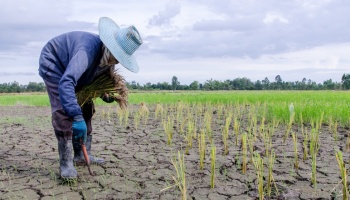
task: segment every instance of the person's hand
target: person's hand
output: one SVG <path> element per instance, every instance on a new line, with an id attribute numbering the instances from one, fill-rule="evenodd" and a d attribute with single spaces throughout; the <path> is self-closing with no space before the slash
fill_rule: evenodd
<path id="1" fill-rule="evenodd" d="M 106 94 L 101 95 L 101 99 L 105 102 L 107 103 L 111 103 L 115 101 L 114 100 L 113 96 L 108 94 L 109 93 L 104 93 Z"/>
<path id="2" fill-rule="evenodd" d="M 75 116 L 73 123 L 72 122 L 72 127 L 73 135 L 74 139 L 78 139 L 81 138 L 84 144 L 86 143 L 87 133 L 87 127 L 85 122 L 82 116 L 77 116 L 76 118 Z"/>

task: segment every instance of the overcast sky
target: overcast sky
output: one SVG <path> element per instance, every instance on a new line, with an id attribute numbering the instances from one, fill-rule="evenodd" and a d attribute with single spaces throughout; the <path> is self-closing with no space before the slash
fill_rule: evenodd
<path id="1" fill-rule="evenodd" d="M 120 71 L 130 83 L 133 79 L 141 84 L 163 82 L 170 83 L 173 76 L 177 76 L 181 84 L 190 84 L 194 79 L 202 83 L 209 79 L 222 80 L 246 77 L 254 81 L 268 78 L 271 82 L 279 74 L 283 81 L 301 81 L 304 77 L 320 83 L 329 79 L 340 83 L 342 74 L 350 72 L 350 1 L 346 0 L 204 0 L 130 0 L 126 1 L 114 0 L 9 0 L 0 2 L 0 27 L 0 83 L 4 83 L 16 81 L 22 84 L 30 82 L 43 82 L 38 73 L 38 59 L 42 48 L 49 39 L 62 33 L 79 30 L 97 33 L 97 23 L 99 18 L 105 16 L 109 17 L 122 27 L 133 25 L 138 29 L 144 42 L 135 55 L 141 70 L 136 74 L 128 71 L 120 66 Z"/>

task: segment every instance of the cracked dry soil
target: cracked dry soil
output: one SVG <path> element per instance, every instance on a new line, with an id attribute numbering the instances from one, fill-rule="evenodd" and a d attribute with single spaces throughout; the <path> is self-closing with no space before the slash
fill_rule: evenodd
<path id="1" fill-rule="evenodd" d="M 91 166 L 97 176 L 90 176 L 86 166 L 76 166 L 79 176 L 76 184 L 66 184 L 59 177 L 57 143 L 51 124 L 50 107 L 34 107 L 22 106 L 0 107 L 0 199 L 38 199 L 42 200 L 51 199 L 181 199 L 181 194 L 178 189 L 174 187 L 165 191 L 160 191 L 173 183 L 171 176 L 176 174 L 171 160 L 186 144 L 183 136 L 179 134 L 179 125 L 175 121 L 172 145 L 168 146 L 161 119 L 154 116 L 155 106 L 149 106 L 150 112 L 149 118 L 145 124 L 142 118 L 136 130 L 133 118 L 139 106 L 134 104 L 130 109 L 129 122 L 127 126 L 119 124 L 115 106 L 98 106 L 93 122 L 93 132 L 92 153 L 105 159 L 107 163 L 103 166 Z M 266 196 L 266 199 L 341 199 L 341 179 L 338 165 L 333 149 L 343 149 L 344 160 L 348 161 L 349 155 L 345 148 L 348 135 L 348 129 L 338 128 L 338 141 L 334 140 L 331 133 L 325 124 L 320 131 L 320 148 L 317 158 L 317 185 L 316 189 L 311 183 L 311 159 L 302 162 L 302 138 L 300 130 L 296 126 L 292 128 L 298 136 L 299 170 L 294 169 L 293 139 L 289 137 L 287 143 L 282 143 L 285 127 L 280 125 L 273 136 L 272 145 L 276 153 L 276 161 L 273 173 L 279 193 L 274 192 L 270 198 Z M 256 174 L 252 164 L 248 163 L 247 173 L 243 174 L 241 170 L 241 148 L 235 144 L 235 135 L 229 134 L 229 155 L 223 155 L 223 146 L 221 132 L 224 120 L 218 120 L 213 113 L 212 129 L 214 133 L 214 142 L 217 149 L 215 188 L 210 189 L 210 157 L 208 148 L 204 170 L 199 170 L 198 140 L 193 140 L 193 147 L 185 158 L 188 199 L 202 200 L 239 199 L 258 199 Z M 255 150 L 264 156 L 264 144 L 261 139 L 255 142 Z M 106 113 L 110 113 L 110 118 L 106 117 Z M 249 126 L 243 123 L 242 128 Z"/>

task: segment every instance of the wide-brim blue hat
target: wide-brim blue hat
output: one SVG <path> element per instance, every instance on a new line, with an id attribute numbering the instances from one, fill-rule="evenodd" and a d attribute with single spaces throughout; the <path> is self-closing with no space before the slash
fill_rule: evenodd
<path id="1" fill-rule="evenodd" d="M 100 38 L 104 44 L 113 55 L 119 62 L 123 66 L 129 70 L 136 73 L 139 71 L 139 67 L 133 54 L 139 47 L 142 43 L 142 40 L 140 34 L 134 26 L 130 26 L 126 28 L 120 28 L 114 21 L 107 17 L 103 17 L 99 19 L 98 29 L 99 27 L 99 34 Z"/>

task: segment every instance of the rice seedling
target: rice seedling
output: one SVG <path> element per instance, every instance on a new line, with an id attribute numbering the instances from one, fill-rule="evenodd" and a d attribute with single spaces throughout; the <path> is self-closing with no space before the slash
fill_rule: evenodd
<path id="1" fill-rule="evenodd" d="M 272 187 L 272 181 L 274 185 L 275 187 L 276 193 L 278 196 L 278 189 L 275 182 L 273 175 L 273 169 L 275 162 L 275 154 L 274 150 L 271 150 L 269 158 L 268 169 L 267 187 L 267 194 L 270 198 L 271 197 Z"/>
<path id="2" fill-rule="evenodd" d="M 204 131 L 205 130 L 202 130 L 200 135 L 199 136 L 198 144 L 200 159 L 199 165 L 199 169 L 202 170 L 204 169 L 204 164 L 206 148 L 206 135 Z"/>
<path id="3" fill-rule="evenodd" d="M 158 118 L 158 116 L 162 117 L 164 112 L 164 110 L 161 104 L 159 103 L 161 102 L 157 102 L 155 112 L 155 118 Z"/>
<path id="4" fill-rule="evenodd" d="M 260 135 L 264 135 L 263 134 L 265 130 L 265 117 L 262 117 L 260 124 L 259 131 Z"/>
<path id="5" fill-rule="evenodd" d="M 301 111 L 299 117 L 300 123 L 300 127 L 302 134 L 303 135 L 304 135 L 304 131 L 303 133 L 304 129 L 304 126 L 303 115 Z"/>
<path id="6" fill-rule="evenodd" d="M 334 124 L 333 119 L 331 115 L 328 119 L 328 127 L 330 132 L 334 131 L 333 130 L 332 126 L 333 128 L 333 122 Z"/>
<path id="7" fill-rule="evenodd" d="M 225 123 L 225 125 L 222 132 L 222 137 L 224 145 L 224 150 L 223 154 L 226 155 L 228 155 L 229 151 L 228 153 L 228 141 L 229 133 L 229 129 L 231 122 L 232 114 L 231 114 L 226 118 Z"/>
<path id="8" fill-rule="evenodd" d="M 102 95 L 107 95 L 111 97 L 118 102 L 120 107 L 124 109 L 127 107 L 128 95 L 128 90 L 126 86 L 124 77 L 117 73 L 113 65 L 112 67 L 106 68 L 99 76 L 94 79 L 92 83 L 84 87 L 76 94 L 79 105 L 83 105 L 88 102 L 93 100 Z M 116 97 L 114 93 L 118 94 Z"/>
<path id="9" fill-rule="evenodd" d="M 192 144 L 193 136 L 195 133 L 195 125 L 194 121 L 190 120 L 188 120 L 187 126 L 187 130 L 186 139 L 187 143 L 185 152 L 188 156 L 189 152 L 189 148 L 190 149 L 192 148 Z"/>
<path id="10" fill-rule="evenodd" d="M 321 128 L 323 124 L 324 112 L 324 111 L 322 111 L 318 124 L 318 129 L 322 129 Z"/>
<path id="11" fill-rule="evenodd" d="M 211 170 L 210 181 L 211 179 L 210 183 L 210 187 L 213 188 L 214 188 L 215 184 L 214 186 L 215 176 L 215 170 L 216 154 L 216 148 L 214 144 L 212 144 L 211 151 Z"/>
<path id="12" fill-rule="evenodd" d="M 184 154 L 181 154 L 179 150 L 178 153 L 178 158 L 171 159 L 171 161 L 175 169 L 176 173 L 176 177 L 172 175 L 172 177 L 175 183 L 174 185 L 167 187 L 161 190 L 162 191 L 164 191 L 173 187 L 176 186 L 178 187 L 181 193 L 181 199 L 183 200 L 187 200 L 187 193 L 186 180 L 186 176 L 185 172 L 186 170 L 185 165 Z"/>
<path id="13" fill-rule="evenodd" d="M 217 108 L 217 120 L 220 121 L 223 114 L 224 105 L 220 104 L 219 104 Z"/>
<path id="14" fill-rule="evenodd" d="M 297 171 L 299 167 L 298 152 L 298 148 L 297 144 L 298 146 L 297 137 L 295 133 L 296 132 L 292 132 L 292 136 L 294 145 L 294 161 L 295 159 L 294 166 L 294 167 Z"/>
<path id="15" fill-rule="evenodd" d="M 141 101 L 139 110 L 139 114 L 144 120 L 144 121 L 145 126 L 147 122 L 149 117 L 149 112 L 150 114 L 149 110 L 144 102 L 142 102 Z"/>
<path id="16" fill-rule="evenodd" d="M 265 130 L 263 137 L 264 144 L 265 150 L 265 156 L 268 157 L 271 149 L 272 149 L 272 137 L 270 137 L 269 133 L 266 131 Z"/>
<path id="17" fill-rule="evenodd" d="M 316 163 L 317 165 L 316 160 L 316 155 L 318 154 L 314 153 L 312 155 L 311 153 L 312 159 L 312 168 L 311 181 L 315 189 L 317 188 L 317 184 L 316 173 L 317 172 L 316 169 Z"/>
<path id="18" fill-rule="evenodd" d="M 233 122 L 234 120 L 233 126 L 234 132 L 236 136 L 236 145 L 238 145 L 239 133 L 240 129 L 239 131 L 240 124 L 236 116 L 235 115 Z"/>
<path id="19" fill-rule="evenodd" d="M 306 127 L 305 129 L 303 143 L 303 160 L 304 162 L 307 158 L 308 154 L 308 147 L 309 137 Z"/>
<path id="20" fill-rule="evenodd" d="M 212 142 L 212 133 L 213 135 L 211 126 L 212 118 L 212 112 L 208 111 L 206 111 L 204 117 L 205 128 L 205 132 L 208 136 L 209 141 Z"/>
<path id="21" fill-rule="evenodd" d="M 349 195 L 347 180 L 347 172 L 344 161 L 343 160 L 343 156 L 341 151 L 337 151 L 336 154 L 336 159 L 337 159 L 340 170 L 341 175 L 342 179 L 342 192 L 343 200 L 347 200 Z"/>
<path id="22" fill-rule="evenodd" d="M 349 150 L 350 148 L 350 137 L 348 137 L 346 145 L 346 150 Z M 348 135 L 350 135 L 350 132 L 348 132 Z"/>
<path id="23" fill-rule="evenodd" d="M 253 135 L 248 133 L 247 136 L 247 141 L 249 149 L 250 157 L 250 161 L 253 165 L 254 146 L 254 143 L 255 141 L 253 136 L 251 136 Z"/>
<path id="24" fill-rule="evenodd" d="M 293 107 L 293 112 L 290 113 L 290 117 L 289 122 L 287 126 L 287 127 L 283 140 L 283 142 L 284 144 L 286 140 L 289 136 L 294 120 L 295 113 L 294 112 L 294 105 Z"/>
<path id="25" fill-rule="evenodd" d="M 242 173 L 245 174 L 247 170 L 247 134 L 246 132 L 242 134 Z"/>
<path id="26" fill-rule="evenodd" d="M 337 141 L 338 139 L 338 129 L 337 131 L 338 127 L 338 123 L 339 122 L 335 121 L 332 129 L 333 135 L 334 140 Z"/>
<path id="27" fill-rule="evenodd" d="M 163 120 L 163 125 L 167 138 L 167 144 L 170 145 L 172 140 L 173 134 L 173 130 L 174 122 L 170 117 L 169 115 L 167 120 Z"/>
<path id="28" fill-rule="evenodd" d="M 136 131 L 138 128 L 138 126 L 140 122 L 140 115 L 137 111 L 134 115 L 134 126 Z"/>
<path id="29" fill-rule="evenodd" d="M 317 153 L 319 149 L 319 134 L 318 129 L 314 128 L 312 128 L 310 134 L 310 145 L 309 149 L 310 151 L 310 155 L 317 154 Z"/>
<path id="30" fill-rule="evenodd" d="M 129 119 L 130 111 L 127 109 L 122 110 L 124 111 L 124 126 L 127 127 L 129 123 Z"/>
<path id="31" fill-rule="evenodd" d="M 253 160 L 254 165 L 255 169 L 257 175 L 258 187 L 259 200 L 263 200 L 264 198 L 264 162 L 262 158 L 261 159 L 260 154 L 256 153 L 255 154 Z"/>
<path id="32" fill-rule="evenodd" d="M 119 125 L 121 126 L 124 120 L 126 110 L 122 109 L 117 109 L 117 114 L 119 121 Z"/>
<path id="33" fill-rule="evenodd" d="M 185 130 L 185 127 L 187 123 L 185 122 L 189 119 L 183 117 L 181 120 L 181 122 L 179 124 L 180 134 L 184 134 Z"/>
<path id="34" fill-rule="evenodd" d="M 258 128 L 257 121 L 257 117 L 254 115 L 251 120 L 251 128 L 250 126 L 249 130 L 252 130 L 252 134 L 253 134 L 255 140 L 257 137 L 257 126 Z"/>

